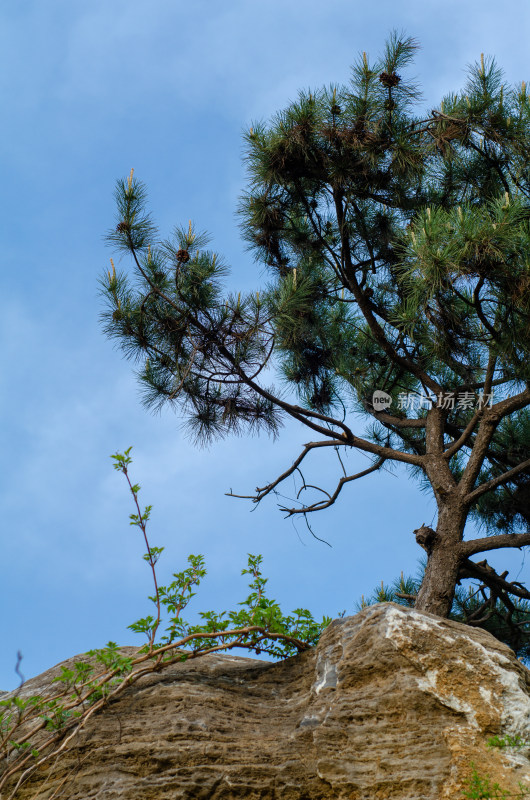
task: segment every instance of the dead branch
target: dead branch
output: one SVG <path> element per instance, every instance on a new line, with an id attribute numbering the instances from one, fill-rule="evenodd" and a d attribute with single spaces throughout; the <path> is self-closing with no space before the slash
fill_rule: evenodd
<path id="1" fill-rule="evenodd" d="M 328 495 L 329 499 L 319 501 L 308 506 L 303 506 L 300 508 L 288 508 L 283 506 L 279 507 L 281 511 L 285 512 L 287 517 L 297 514 L 303 514 L 324 509 L 334 504 L 345 484 L 365 476 L 381 468 L 387 459 L 381 457 L 369 468 L 353 475 L 341 478 L 338 483 L 334 493 L 330 496 L 325 490 L 321 490 Z M 301 488 L 307 488 L 305 486 Z"/>
<path id="2" fill-rule="evenodd" d="M 498 575 L 494 569 L 485 560 L 481 562 L 474 562 L 469 559 L 465 559 L 462 563 L 459 573 L 459 579 L 472 578 L 477 578 L 491 590 L 496 593 L 505 601 L 505 596 L 510 594 L 523 599 L 530 600 L 530 592 L 520 582 L 509 582 L 505 580 L 508 573 L 504 572 L 502 575 Z"/>
<path id="3" fill-rule="evenodd" d="M 281 483 L 298 469 L 305 457 L 314 449 L 321 447 L 328 447 L 330 446 L 337 447 L 337 440 L 324 440 L 319 442 L 312 442 L 305 444 L 302 452 L 289 468 L 269 484 L 262 488 L 256 487 L 256 495 L 243 495 L 235 494 L 231 491 L 225 494 L 228 496 L 253 500 L 253 502 L 258 503 Z"/>

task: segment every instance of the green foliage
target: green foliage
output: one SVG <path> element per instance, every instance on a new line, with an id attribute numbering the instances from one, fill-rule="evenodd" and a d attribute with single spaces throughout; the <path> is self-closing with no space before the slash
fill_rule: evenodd
<path id="1" fill-rule="evenodd" d="M 70 667 L 61 666 L 60 673 L 51 682 L 58 685 L 56 695 L 22 697 L 16 692 L 0 702 L 0 752 L 4 759 L 4 770 L 0 774 L 0 794 L 9 780 L 20 773 L 22 781 L 59 752 L 60 744 L 83 726 L 88 718 L 140 677 L 175 662 L 240 647 L 256 654 L 264 653 L 276 658 L 284 658 L 314 646 L 331 619 L 326 617 L 318 623 L 308 610 L 300 608 L 285 616 L 276 601 L 266 596 L 266 583 L 261 568 L 262 556 L 248 555 L 248 564 L 241 574 L 250 576 L 249 593 L 238 610 L 227 612 L 200 612 L 200 624 L 190 624 L 181 617 L 206 573 L 203 556 L 190 554 L 186 569 L 173 574 L 174 580 L 167 586 L 158 585 L 155 566 L 164 548 L 151 546 L 147 536 L 147 523 L 152 506 L 141 511 L 138 501 L 139 485 L 130 482 L 131 447 L 124 452 L 113 454 L 114 468 L 125 475 L 137 512 L 130 517 L 132 525 L 140 529 L 148 551 L 144 558 L 151 568 L 155 594 L 148 599 L 156 606 L 156 617 L 149 615 L 131 624 L 128 628 L 147 636 L 148 643 L 134 655 L 125 656 L 116 642 L 109 641 L 105 647 L 88 650 L 87 660 L 76 662 Z M 157 642 L 157 633 L 162 620 L 162 609 L 167 615 L 165 635 Z"/>
<path id="2" fill-rule="evenodd" d="M 489 776 L 482 776 L 474 769 L 470 780 L 468 789 L 464 791 L 462 797 L 471 800 L 506 800 L 509 798 L 527 798 L 530 794 L 530 788 L 524 786 L 520 782 L 519 787 L 519 791 L 515 794 L 502 789 L 498 783 L 491 783 Z"/>
<path id="3" fill-rule="evenodd" d="M 212 611 L 199 613 L 204 623 L 197 626 L 189 626 L 185 635 L 239 629 L 260 628 L 245 635 L 238 646 L 258 653 L 265 653 L 276 658 L 283 658 L 296 654 L 300 649 L 300 643 L 305 643 L 310 646 L 316 645 L 324 628 L 331 622 L 331 618 L 325 616 L 320 624 L 315 621 L 311 613 L 305 609 L 296 609 L 292 615 L 284 615 L 276 601 L 266 597 L 265 589 L 268 579 L 264 578 L 261 571 L 262 556 L 248 555 L 248 567 L 242 570 L 242 575 L 249 574 L 252 579 L 249 585 L 250 593 L 246 599 L 239 604 L 242 608 L 238 611 L 216 613 Z M 212 647 L 216 644 L 215 640 L 204 639 L 201 646 Z M 221 635 L 217 643 L 222 643 L 226 640 Z"/>
<path id="4" fill-rule="evenodd" d="M 132 462 L 131 447 L 124 452 L 113 454 L 114 468 L 123 473 L 127 479 L 138 513 L 130 515 L 131 523 L 142 531 L 148 551 L 143 557 L 152 567 L 155 592 L 150 598 L 156 609 L 156 616 L 150 615 L 139 619 L 127 627 L 136 632 L 146 635 L 149 649 L 166 647 L 178 641 L 189 640 L 194 642 L 194 653 L 200 653 L 214 648 L 239 647 L 280 658 L 295 654 L 302 647 L 316 644 L 321 633 L 332 619 L 326 617 L 318 624 L 307 609 L 298 609 L 291 615 L 284 615 L 276 601 L 267 597 L 265 592 L 267 581 L 261 570 L 262 557 L 249 554 L 247 567 L 241 573 L 251 575 L 250 592 L 238 611 L 200 612 L 201 624 L 191 625 L 182 618 L 182 614 L 189 604 L 206 573 L 203 556 L 199 555 L 188 555 L 188 568 L 173 574 L 174 580 L 167 586 L 158 585 L 154 568 L 164 549 L 149 544 L 146 533 L 146 526 L 151 510 L 149 505 L 141 513 L 138 501 L 139 484 L 131 484 L 128 471 Z M 120 665 L 116 660 L 115 645 L 110 642 L 104 654 L 108 661 L 107 668 L 116 671 Z M 165 634 L 157 645 L 156 637 L 161 621 L 162 609 L 167 614 Z M 105 657 L 99 653 L 98 659 Z"/>
<path id="5" fill-rule="evenodd" d="M 494 747 L 503 749 L 506 748 L 513 748 L 518 750 L 530 748 L 530 742 L 525 740 L 517 734 L 516 736 L 506 735 L 501 737 L 497 736 L 492 737 L 488 742 L 488 747 Z"/>

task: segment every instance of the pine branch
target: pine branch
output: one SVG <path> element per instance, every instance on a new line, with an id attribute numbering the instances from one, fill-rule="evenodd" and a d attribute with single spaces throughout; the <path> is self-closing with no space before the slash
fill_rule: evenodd
<path id="1" fill-rule="evenodd" d="M 530 469 L 530 459 L 528 459 L 504 473 L 480 485 L 466 496 L 466 502 L 473 504 L 479 497 L 488 492 L 511 481 L 517 476 L 527 469 Z"/>
<path id="2" fill-rule="evenodd" d="M 497 534 L 493 536 L 470 540 L 462 542 L 460 546 L 460 551 L 466 558 L 477 553 L 502 548 L 521 548 L 526 546 L 530 546 L 530 532 L 526 533 L 514 534 Z"/>

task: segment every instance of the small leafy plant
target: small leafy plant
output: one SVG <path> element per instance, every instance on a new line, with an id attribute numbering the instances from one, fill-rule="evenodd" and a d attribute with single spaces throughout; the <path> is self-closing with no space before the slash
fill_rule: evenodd
<path id="1" fill-rule="evenodd" d="M 132 461 L 129 448 L 122 454 L 118 453 L 112 456 L 115 468 L 124 474 L 134 499 L 137 512 L 130 515 L 130 524 L 141 529 L 147 551 L 143 557 L 151 567 L 155 593 L 148 598 L 155 606 L 157 616 L 149 615 L 128 626 L 133 631 L 148 636 L 147 652 L 158 651 L 171 653 L 177 640 L 193 643 L 193 655 L 204 650 L 242 648 L 258 653 L 266 653 L 277 658 L 284 658 L 315 645 L 331 618 L 325 616 L 319 624 L 307 609 L 297 608 L 291 616 L 285 616 L 276 601 L 267 597 L 265 589 L 268 579 L 263 577 L 261 570 L 262 556 L 249 554 L 247 566 L 241 574 L 251 576 L 250 593 L 240 604 L 241 610 L 228 612 L 200 611 L 201 625 L 190 625 L 182 619 L 182 615 L 206 573 L 203 555 L 188 555 L 188 568 L 173 574 L 174 581 L 167 586 L 158 585 L 155 567 L 164 549 L 149 544 L 146 527 L 153 507 L 147 506 L 141 511 L 138 498 L 140 486 L 131 482 L 128 469 Z M 165 633 L 157 643 L 157 638 L 164 609 L 168 618 Z M 181 654 L 181 659 L 187 658 L 190 654 Z"/>
<path id="2" fill-rule="evenodd" d="M 471 800 L 521 800 L 530 797 L 530 788 L 526 787 L 521 783 L 519 783 L 519 790 L 515 794 L 502 789 L 498 783 L 491 783 L 489 776 L 483 776 L 479 774 L 475 768 L 473 768 L 472 776 L 469 782 L 468 789 L 464 791 L 462 797 Z"/>
<path id="3" fill-rule="evenodd" d="M 519 735 L 512 736 L 507 734 L 501 737 L 497 736 L 491 737 L 488 742 L 488 747 L 509 748 L 519 750 L 530 748 L 530 741 L 525 740 Z"/>
<path id="4" fill-rule="evenodd" d="M 60 674 L 53 681 L 57 688 L 49 695 L 22 697 L 21 689 L 0 702 L 0 756 L 3 760 L 0 773 L 0 797 L 12 798 L 37 769 L 56 759 L 94 714 L 141 677 L 174 663 L 239 647 L 258 654 L 265 653 L 275 658 L 284 658 L 313 647 L 332 618 L 325 617 L 318 623 L 307 609 L 300 608 L 285 616 L 276 601 L 266 596 L 266 581 L 261 572 L 262 556 L 248 554 L 248 564 L 241 574 L 250 576 L 249 593 L 237 611 L 200 612 L 200 624 L 191 625 L 181 617 L 206 574 L 203 555 L 189 555 L 186 569 L 173 574 L 174 580 L 167 586 L 158 585 L 156 565 L 164 549 L 150 544 L 146 533 L 152 507 L 147 505 L 142 512 L 138 498 L 140 485 L 132 483 L 129 474 L 131 447 L 113 455 L 114 468 L 124 474 L 133 497 L 135 512 L 130 515 L 130 524 L 140 529 L 146 546 L 145 560 L 151 569 L 154 592 L 149 598 L 156 610 L 127 627 L 147 637 L 147 643 L 133 656 L 124 656 L 115 642 L 108 642 L 104 648 L 87 651 L 87 661 L 75 662 L 72 668 L 62 666 Z M 159 636 L 164 613 L 167 617 L 164 634 Z"/>

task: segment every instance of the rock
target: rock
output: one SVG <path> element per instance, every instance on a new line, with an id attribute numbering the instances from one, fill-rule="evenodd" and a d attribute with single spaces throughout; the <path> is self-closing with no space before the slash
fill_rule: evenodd
<path id="1" fill-rule="evenodd" d="M 392 604 L 370 606 L 353 617 L 335 620 L 324 633 L 317 648 L 276 664 L 229 655 L 213 655 L 175 665 L 141 679 L 90 721 L 56 762 L 20 788 L 15 798 L 41 800 L 59 797 L 69 800 L 229 800 L 315 800 L 337 798 L 360 800 L 459 800 L 474 768 L 507 791 L 517 792 L 519 781 L 530 786 L 529 751 L 486 747 L 490 736 L 518 736 L 530 742 L 530 674 L 509 649 L 486 632 Z M 26 694 L 47 689 L 61 665 L 24 684 Z"/>

